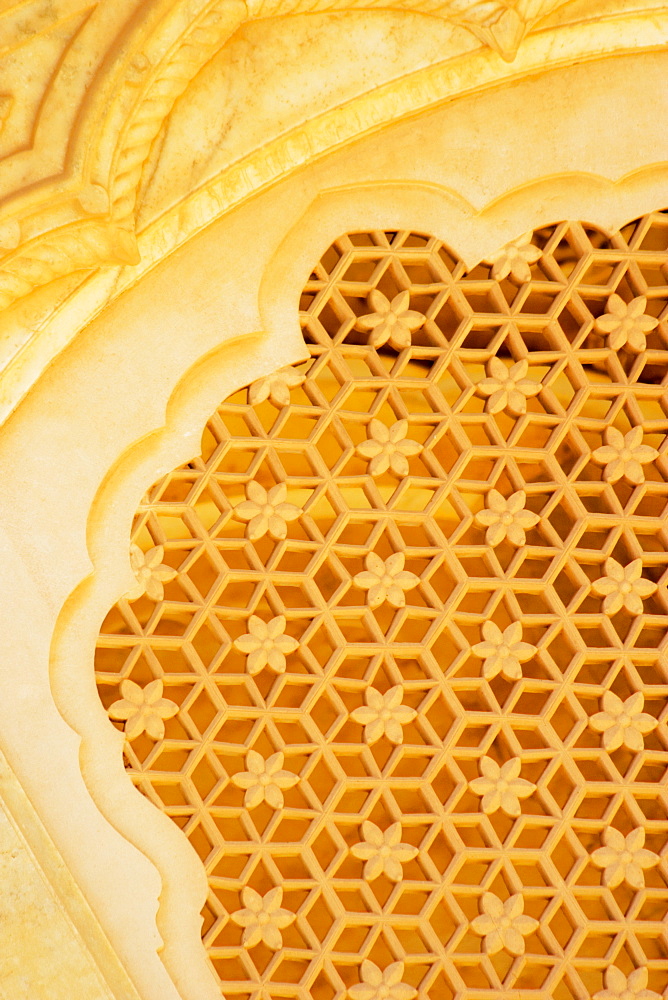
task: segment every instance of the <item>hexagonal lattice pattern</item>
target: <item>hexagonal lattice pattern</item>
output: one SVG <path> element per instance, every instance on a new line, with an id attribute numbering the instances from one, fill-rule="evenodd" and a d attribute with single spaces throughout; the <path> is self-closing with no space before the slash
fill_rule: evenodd
<path id="1" fill-rule="evenodd" d="M 210 881 L 202 937 L 225 996 L 255 1000 L 427 1000 L 513 998 L 657 997 L 668 986 L 668 799 L 666 793 L 668 490 L 668 214 L 655 212 L 609 237 L 581 223 L 561 223 L 524 236 L 470 272 L 436 239 L 406 232 L 353 234 L 336 241 L 317 265 L 303 293 L 302 324 L 312 359 L 230 396 L 205 427 L 201 456 L 151 487 L 136 516 L 132 555 L 138 586 L 108 614 L 99 639 L 96 668 L 101 698 L 126 734 L 127 767 L 138 788 L 179 825 L 201 857 Z"/>

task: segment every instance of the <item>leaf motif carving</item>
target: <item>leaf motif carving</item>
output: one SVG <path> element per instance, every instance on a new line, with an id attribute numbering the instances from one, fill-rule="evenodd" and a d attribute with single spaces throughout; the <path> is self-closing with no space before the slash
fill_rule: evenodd
<path id="1" fill-rule="evenodd" d="M 71 225 L 64 231 L 57 231 L 50 240 L 39 240 L 22 246 L 13 254 L 6 257 L 0 264 L 0 309 L 8 307 L 12 302 L 42 285 L 76 270 L 91 269 L 102 264 L 135 264 L 139 262 L 139 254 L 135 237 L 132 232 L 113 224 L 80 223 Z"/>

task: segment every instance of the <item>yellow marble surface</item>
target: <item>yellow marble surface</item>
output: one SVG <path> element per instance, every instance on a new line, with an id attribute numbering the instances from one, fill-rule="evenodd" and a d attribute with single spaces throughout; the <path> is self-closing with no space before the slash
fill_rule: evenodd
<path id="1" fill-rule="evenodd" d="M 92 663 L 101 620 L 133 580 L 127 549 L 130 523 L 143 492 L 157 477 L 196 456 L 204 423 L 220 401 L 241 385 L 307 356 L 296 313 L 299 294 L 320 254 L 344 231 L 399 227 L 434 233 L 471 267 L 523 232 L 564 218 L 585 219 L 609 232 L 668 201 L 668 144 L 665 136 L 668 5 L 664 0 L 493 0 L 486 4 L 423 0 L 366 5 L 349 0 L 244 4 L 239 0 L 32 0 L 0 5 L 0 497 L 0 746 L 8 762 L 0 786 L 3 804 L 0 909 L 4 930 L 0 978 L 3 999 L 55 997 L 215 1000 L 221 996 L 202 949 L 199 918 L 207 883 L 200 862 L 176 827 L 136 793 L 122 765 L 120 737 L 98 701 Z"/>

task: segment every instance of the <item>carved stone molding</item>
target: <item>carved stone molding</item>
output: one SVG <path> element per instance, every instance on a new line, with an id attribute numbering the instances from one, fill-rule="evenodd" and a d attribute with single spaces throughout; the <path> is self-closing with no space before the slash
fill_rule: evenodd
<path id="1" fill-rule="evenodd" d="M 127 974 L 144 1000 L 219 1000 L 220 992 L 201 947 L 199 914 L 206 887 L 201 864 L 179 831 L 136 793 L 122 766 L 121 742 L 97 698 L 92 662 L 101 620 L 134 579 L 126 550 L 132 516 L 149 484 L 199 452 L 202 427 L 221 399 L 241 385 L 306 357 L 297 312 L 299 294 L 324 249 L 344 231 L 403 228 L 434 233 L 471 268 L 525 231 L 574 217 L 609 232 L 666 202 L 668 147 L 656 120 L 664 112 L 668 6 L 659 0 L 477 3 L 413 1 L 369 9 L 362 3 L 294 5 L 120 0 L 84 4 L 61 0 L 37 12 L 24 47 L 44 45 L 57 72 L 36 74 L 31 113 L 13 125 L 17 102 L 0 71 L 0 144 L 15 127 L 22 148 L 2 147 L 1 291 L 0 462 L 9 471 L 0 488 L 0 554 L 7 586 L 0 608 L 3 655 L 0 688 L 0 745 Z M 362 42 L 340 88 L 308 96 L 298 87 L 299 56 L 312 46 L 324 64 L 353 23 L 386 41 L 400 30 L 404 58 L 367 71 Z M 277 69 L 256 41 L 283 31 L 287 56 Z M 113 962 L 99 974 L 114 982 L 102 996 L 124 989 Z M 181 137 L 189 132 L 199 142 L 197 163 Z M 233 113 L 217 107 L 221 92 Z"/>
<path id="2" fill-rule="evenodd" d="M 16 1000 L 28 1000 L 38 988 L 54 998 L 70 998 L 74 983 L 89 1000 L 139 1000 L 138 994 L 90 908 L 40 821 L 23 788 L 4 756 L 0 754 L 0 860 L 3 890 L 0 900 L 0 912 L 5 930 L 1 968 L 3 996 Z M 40 938 L 41 948 L 34 949 L 35 936 Z"/>
<path id="3" fill-rule="evenodd" d="M 190 3 L 161 0 L 137 6 L 136 0 L 113 6 L 106 0 L 86 12 L 78 34 L 65 38 L 69 47 L 53 80 L 43 82 L 45 91 L 31 146 L 0 160 L 0 187 L 5 187 L 0 226 L 0 329 L 4 334 L 2 415 L 6 416 L 64 342 L 51 328 L 58 325 L 63 307 L 70 314 L 70 337 L 114 295 L 121 292 L 200 230 L 254 194 L 331 151 L 445 101 L 571 63 L 601 59 L 618 53 L 656 49 L 666 39 L 668 13 L 663 2 L 633 4 L 587 0 L 410 0 L 373 7 L 387 18 L 417 17 L 452 26 L 439 61 L 393 79 L 377 75 L 355 99 L 337 103 L 296 127 L 275 122 L 275 134 L 265 134 L 261 148 L 229 150 L 225 162 L 206 183 L 171 193 L 171 207 L 137 226 L 137 213 L 146 184 L 160 159 L 160 141 L 170 114 L 203 68 L 224 50 L 234 51 L 235 31 L 266 19 L 307 14 L 316 17 L 365 8 L 354 0 L 308 4 L 263 3 L 247 7 L 239 0 Z M 81 110 L 77 119 L 63 115 L 63 132 L 46 116 L 46 108 L 60 109 L 65 103 Z M 99 61 L 95 71 L 76 63 L 79 45 L 86 45 Z M 51 172 L 42 175 L 46 145 L 54 150 Z M 73 24 L 74 5 L 61 1 Z M 7 94 L 6 116 L 14 107 Z M 73 306 L 80 318 L 71 320 Z"/>
<path id="4" fill-rule="evenodd" d="M 126 541 L 130 517 L 149 481 L 196 454 L 203 422 L 223 393 L 305 356 L 292 306 L 317 257 L 336 233 L 357 228 L 372 216 L 379 227 L 400 227 L 409 217 L 416 228 L 437 228 L 437 235 L 448 233 L 456 248 L 470 240 L 476 260 L 498 247 L 499 235 L 485 234 L 486 222 L 480 219 L 475 236 L 470 236 L 471 221 L 450 194 L 417 187 L 412 191 L 385 186 L 379 189 L 360 187 L 323 194 L 287 234 L 272 260 L 264 263 L 258 296 L 264 321 L 273 333 L 263 336 L 248 329 L 247 338 L 225 344 L 201 356 L 173 387 L 171 397 L 162 404 L 166 409 L 166 422 L 143 416 L 141 430 L 133 420 L 125 431 L 127 445 L 107 472 L 92 505 L 87 528 L 88 552 L 94 566 L 92 576 L 86 572 L 67 600 L 56 625 L 52 653 L 52 684 L 57 703 L 66 719 L 82 738 L 81 760 L 84 778 L 98 806 L 119 832 L 148 856 L 160 871 L 162 883 L 157 923 L 164 943 L 161 956 L 182 997 L 215 999 L 218 994 L 199 942 L 199 911 L 206 895 L 200 864 L 180 832 L 137 795 L 121 766 L 122 737 L 110 727 L 95 692 L 90 667 L 91 648 L 100 621 L 117 596 L 132 585 L 133 576 L 128 562 Z M 602 186 L 592 224 L 608 229 L 619 210 L 618 192 Z M 573 182 L 567 180 L 563 184 L 564 198 Z M 278 331 L 290 331 L 289 339 L 282 339 Z M 395 207 L 401 192 L 401 212 Z M 442 228 L 433 224 L 440 217 Z"/>

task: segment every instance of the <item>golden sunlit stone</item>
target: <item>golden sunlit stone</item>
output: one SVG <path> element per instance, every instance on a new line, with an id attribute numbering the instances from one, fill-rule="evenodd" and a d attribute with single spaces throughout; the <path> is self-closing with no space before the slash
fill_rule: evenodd
<path id="1" fill-rule="evenodd" d="M 146 797 L 175 821 L 198 853 L 209 880 L 202 939 L 225 996 L 242 967 L 265 988 L 325 998 L 331 988 L 352 997 L 421 995 L 438 1000 L 443 981 L 466 995 L 483 973 L 491 995 L 579 976 L 603 990 L 607 966 L 602 956 L 594 979 L 581 970 L 592 937 L 551 937 L 555 905 L 586 929 L 594 906 L 631 906 L 626 887 L 663 898 L 667 817 L 647 805 L 653 771 L 665 757 L 666 686 L 663 670 L 667 601 L 665 370 L 667 358 L 665 289 L 651 299 L 656 317 L 643 352 L 616 350 L 595 338 L 611 290 L 591 285 L 592 259 L 616 253 L 620 290 L 633 302 L 644 258 L 588 229 L 589 249 L 574 250 L 571 224 L 536 229 L 524 277 L 495 274 L 493 261 L 468 271 L 436 237 L 408 231 L 357 232 L 339 238 L 324 254 L 303 291 L 301 321 L 310 359 L 229 395 L 206 426 L 201 456 L 153 484 L 136 513 L 131 540 L 172 568 L 162 599 L 120 602 L 107 616 L 98 641 L 98 686 L 112 718 L 121 719 L 112 693 L 129 678 L 160 678 L 180 707 L 159 746 L 133 739 L 125 744 L 125 768 Z M 421 321 L 394 338 L 378 335 L 393 302 L 400 320 L 419 304 Z M 624 239 L 635 242 L 662 214 L 627 226 Z M 633 919 L 638 941 L 657 923 L 653 911 Z M 593 311 L 570 323 L 571 310 L 585 293 Z M 360 919 L 367 930 L 361 952 L 349 953 Z M 453 929 L 445 941 L 435 930 L 436 914 Z M 533 312 L 514 308 L 534 293 Z M 368 303 L 377 304 L 379 323 L 369 321 Z"/>
<path id="2" fill-rule="evenodd" d="M 666 990 L 666 567 L 667 175 L 666 96 L 668 5 L 662 0 L 291 0 L 57 0 L 0 4 L 0 555 L 2 562 L 0 705 L 1 986 L 2 1000 L 430 1000 L 659 998 Z"/>

